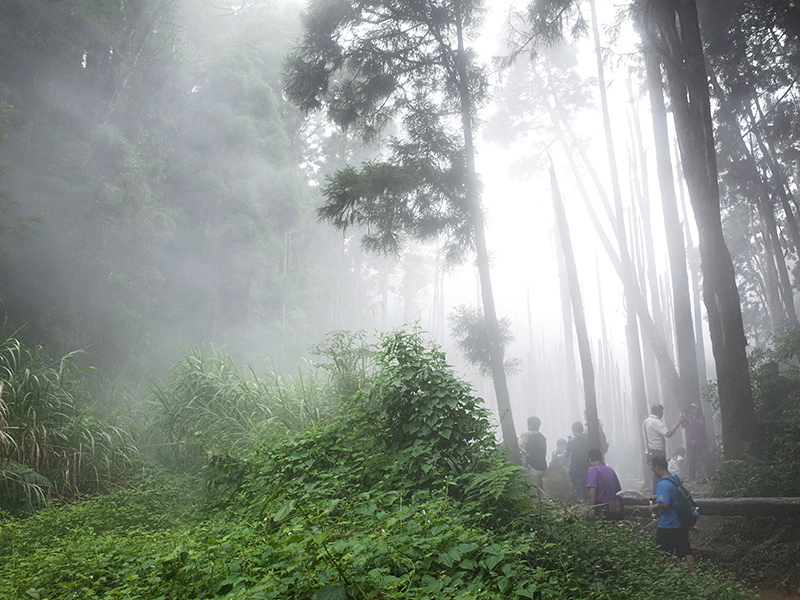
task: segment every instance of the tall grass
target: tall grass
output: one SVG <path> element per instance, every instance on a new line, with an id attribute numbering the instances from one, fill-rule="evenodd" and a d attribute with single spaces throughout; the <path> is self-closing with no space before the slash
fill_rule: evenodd
<path id="1" fill-rule="evenodd" d="M 78 353 L 71 353 L 54 362 L 46 356 L 41 347 L 27 348 L 13 337 L 0 344 L 0 495 L 4 506 L 12 510 L 37 508 L 50 498 L 69 499 L 81 493 L 101 490 L 123 470 L 133 465 L 138 454 L 134 438 L 127 428 L 106 424 L 92 414 L 89 399 L 75 363 Z"/>
<path id="2" fill-rule="evenodd" d="M 313 423 L 324 421 L 336 411 L 327 379 L 310 365 L 300 366 L 297 376 L 287 377 L 273 369 L 265 374 L 257 374 L 251 366 L 241 373 L 231 357 L 219 348 L 213 347 L 208 351 L 193 347 L 171 370 L 166 384 L 153 386 L 152 393 L 156 408 L 158 429 L 163 435 L 161 442 L 155 445 L 167 451 L 161 455 L 193 465 L 209 452 L 235 453 L 250 450 L 293 431 L 299 431 Z"/>

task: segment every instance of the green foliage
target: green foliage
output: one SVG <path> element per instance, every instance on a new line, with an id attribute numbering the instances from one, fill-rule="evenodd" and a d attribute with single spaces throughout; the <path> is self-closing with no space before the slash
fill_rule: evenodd
<path id="1" fill-rule="evenodd" d="M 478 367 L 481 374 L 486 377 L 491 376 L 491 366 L 489 350 L 489 334 L 482 309 L 460 305 L 448 317 L 452 337 L 456 342 L 458 348 L 463 354 L 469 364 Z M 505 317 L 499 320 L 501 342 L 504 348 L 514 339 L 511 329 L 511 324 L 509 318 Z M 506 359 L 504 365 L 507 374 L 518 373 L 521 363 L 520 359 Z"/>
<path id="2" fill-rule="evenodd" d="M 366 143 L 375 143 L 390 123 L 398 126 L 399 132 L 389 140 L 389 156 L 385 160 L 364 162 L 358 170 L 350 165 L 331 176 L 323 191 L 327 203 L 319 211 L 320 217 L 340 228 L 356 225 L 368 230 L 361 240 L 366 249 L 387 254 L 398 253 L 408 239 L 423 241 L 442 236 L 444 255 L 452 262 L 462 261 L 473 246 L 473 209 L 467 199 L 467 188 L 475 173 L 468 173 L 467 145 L 477 110 L 486 97 L 487 83 L 485 71 L 463 44 L 476 33 L 484 9 L 481 1 L 442 2 L 434 8 L 425 3 L 395 1 L 376 3 L 310 1 L 303 23 L 303 35 L 285 62 L 284 90 L 289 99 L 306 112 L 320 110 L 341 129 L 355 131 Z"/>
<path id="3" fill-rule="evenodd" d="M 349 166 L 330 176 L 323 190 L 325 204 L 318 210 L 320 218 L 340 229 L 356 226 L 366 230 L 362 238 L 362 245 L 368 251 L 390 255 L 399 254 L 410 240 L 427 241 L 440 237 L 443 241 L 443 252 L 449 263 L 460 263 L 474 244 L 472 237 L 472 225 L 466 199 L 465 157 L 462 143 L 457 136 L 447 130 L 447 121 L 438 114 L 435 107 L 426 103 L 403 119 L 408 139 L 393 138 L 390 142 L 390 156 L 384 161 L 363 163 L 359 169 Z"/>
<path id="4" fill-rule="evenodd" d="M 322 232 L 310 206 L 310 194 L 299 168 L 305 138 L 297 133 L 302 119 L 281 97 L 280 64 L 299 26 L 299 6 L 256 2 L 236 10 L 187 0 L 37 2 L 11 0 L 0 3 L 0 132 L 4 137 L 0 150 L 0 251 L 2 255 L 4 316 L 12 329 L 25 325 L 19 336 L 28 345 L 42 344 L 54 356 L 81 346 L 94 354 L 94 363 L 104 376 L 138 378 L 142 373 L 162 378 L 179 345 L 231 342 L 246 361 L 272 354 L 289 366 L 325 331 L 337 269 L 328 266 L 337 259 L 334 233 Z M 36 235 L 18 239 L 31 214 L 40 217 Z"/>
<path id="5" fill-rule="evenodd" d="M 224 501 L 198 511 L 184 482 L 161 479 L 60 510 L 45 511 L 25 523 L 13 522 L 0 527 L 0 596 L 11 599 L 124 598 L 134 599 L 209 598 L 276 600 L 406 600 L 487 600 L 506 599 L 653 600 L 671 597 L 693 600 L 744 600 L 750 596 L 703 564 L 697 574 L 687 578 L 685 567 L 658 554 L 652 541 L 632 527 L 586 522 L 549 504 L 530 503 L 522 471 L 500 455 L 484 410 L 449 370 L 439 349 L 424 342 L 418 332 L 396 332 L 383 338 L 372 383 L 353 397 L 344 399 L 341 415 L 258 449 L 239 460 L 234 487 L 224 490 Z M 23 544 L 25 533 L 33 537 L 31 544 Z"/>
<path id="6" fill-rule="evenodd" d="M 66 355 L 57 362 L 47 358 L 40 347 L 24 348 L 17 339 L 9 338 L 0 345 L 0 492 L 3 508 L 13 513 L 41 506 L 48 497 L 67 499 L 81 493 L 101 490 L 138 462 L 138 450 L 131 429 L 102 421 L 90 412 L 89 400 L 75 362 L 77 354 Z"/>
<path id="7" fill-rule="evenodd" d="M 758 421 L 751 425 L 759 429 L 760 442 L 743 460 L 724 462 L 716 482 L 718 493 L 731 496 L 800 496 L 800 463 L 796 460 L 800 450 L 800 366 L 800 330 L 788 330 L 773 337 L 771 348 L 753 352 L 750 358 L 753 393 Z"/>
<path id="8" fill-rule="evenodd" d="M 335 394 L 341 398 L 351 398 L 357 390 L 365 385 L 373 370 L 373 361 L 376 351 L 375 344 L 369 341 L 365 332 L 352 332 L 344 330 L 339 330 L 327 334 L 324 341 L 312 347 L 311 353 L 325 358 L 326 362 L 319 363 L 318 366 L 330 374 L 331 382 Z"/>
<path id="9" fill-rule="evenodd" d="M 770 348 L 755 351 L 750 356 L 752 384 L 758 422 L 751 425 L 760 429 L 760 441 L 742 460 L 722 462 L 714 481 L 715 493 L 722 496 L 739 497 L 796 497 L 800 495 L 800 407 L 800 330 L 788 330 L 774 337 Z M 800 581 L 797 575 L 796 560 L 800 547 L 800 522 L 796 519 L 761 518 L 733 518 L 726 520 L 724 530 L 726 540 L 719 562 L 743 579 L 755 585 L 787 586 L 794 589 Z"/>
<path id="10" fill-rule="evenodd" d="M 231 357 L 216 347 L 207 356 L 199 347 L 190 351 L 171 369 L 168 383 L 152 388 L 157 414 L 157 424 L 164 437 L 164 446 L 170 450 L 169 455 L 190 466 L 198 466 L 203 460 L 204 453 L 236 454 L 253 449 L 288 432 L 300 431 L 310 423 L 323 421 L 331 415 L 335 407 L 323 381 L 311 369 L 301 370 L 296 378 L 284 378 L 275 370 L 261 376 L 252 371 L 246 376 L 238 371 Z"/>

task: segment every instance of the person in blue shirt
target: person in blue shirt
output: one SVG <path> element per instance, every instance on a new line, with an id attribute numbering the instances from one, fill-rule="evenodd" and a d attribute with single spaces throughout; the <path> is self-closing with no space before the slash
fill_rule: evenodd
<path id="1" fill-rule="evenodd" d="M 672 479 L 676 483 L 680 483 L 678 477 L 669 472 L 666 458 L 662 456 L 653 456 L 651 468 L 654 475 L 658 480 L 656 488 L 655 504 L 651 507 L 658 516 L 659 522 L 656 532 L 656 544 L 663 551 L 669 554 L 674 553 L 679 558 L 684 558 L 690 571 L 694 571 L 695 563 L 695 558 L 689 541 L 688 528 L 681 525 L 673 507 L 678 504 L 678 488 L 668 479 Z"/>

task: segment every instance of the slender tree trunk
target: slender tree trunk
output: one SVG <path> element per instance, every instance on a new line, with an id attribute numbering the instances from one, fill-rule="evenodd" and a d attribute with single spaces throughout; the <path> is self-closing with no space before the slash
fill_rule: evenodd
<path id="1" fill-rule="evenodd" d="M 761 269 L 755 273 L 762 273 L 762 287 L 765 300 L 761 305 L 766 306 L 771 331 L 777 330 L 785 320 L 785 312 L 781 304 L 778 281 L 778 276 L 769 241 L 769 236 L 765 228 L 762 207 L 760 201 L 757 206 L 759 216 L 758 227 L 760 238 L 756 237 L 751 247 L 759 258 L 756 264 Z"/>
<path id="2" fill-rule="evenodd" d="M 651 314 L 656 325 L 662 333 L 668 330 L 665 326 L 658 282 L 658 271 L 652 229 L 650 192 L 648 171 L 638 107 L 633 92 L 630 77 L 627 82 L 634 139 L 634 156 L 639 160 L 634 160 L 631 169 L 633 190 L 632 197 L 637 199 L 641 214 L 641 219 L 644 254 L 646 269 L 646 280 L 651 291 Z M 640 278 L 643 283 L 645 278 Z"/>
<path id="3" fill-rule="evenodd" d="M 634 290 L 635 274 L 628 250 L 620 185 L 609 112 L 595 0 L 590 0 L 591 17 L 598 76 L 598 87 L 600 96 L 608 162 L 611 179 L 614 202 L 614 211 L 616 218 L 616 232 L 623 274 L 626 315 L 626 336 L 633 396 L 639 404 L 646 408 L 648 402 L 647 398 L 636 308 L 637 302 Z"/>
<path id="4" fill-rule="evenodd" d="M 725 459 L 740 459 L 758 438 L 746 350 L 747 343 L 744 332 L 740 303 L 733 265 L 722 231 L 718 179 L 708 87 L 695 0 L 654 0 L 650 3 L 660 48 L 664 53 L 664 59 L 684 169 L 700 237 L 700 251 L 704 278 L 703 284 L 717 374 Z"/>
<path id="5" fill-rule="evenodd" d="M 660 300 L 655 302 L 658 292 L 657 285 L 653 288 L 647 274 L 645 239 L 646 234 L 643 229 L 643 217 L 638 216 L 634 209 L 633 213 L 630 218 L 630 237 L 633 254 L 632 259 L 632 269 L 642 290 L 650 289 L 651 307 L 654 323 L 660 334 L 665 330 L 656 315 L 660 315 Z M 661 392 L 655 354 L 647 336 L 641 336 L 642 364 L 645 384 L 646 396 L 650 404 L 657 402 L 664 404 L 664 398 L 674 398 L 674 394 L 670 395 L 669 386 L 664 386 L 663 395 Z M 638 193 L 637 189 L 632 193 Z"/>
<path id="6" fill-rule="evenodd" d="M 789 323 L 795 329 L 799 325 L 793 302 L 793 293 L 785 258 L 783 254 L 774 213 L 774 207 L 764 189 L 757 200 L 759 212 L 762 220 L 767 265 L 774 274 L 779 292 L 780 301 L 779 324 L 787 319 Z"/>
<path id="7" fill-rule="evenodd" d="M 509 460 L 519 464 L 521 460 L 512 412 L 504 362 L 504 350 L 493 296 L 488 249 L 486 244 L 484 216 L 480 198 L 475 161 L 475 152 L 472 125 L 472 105 L 465 59 L 465 52 L 461 19 L 457 18 L 458 49 L 456 58 L 457 62 L 459 92 L 461 104 L 460 109 L 465 147 L 467 175 L 467 197 L 472 218 L 476 248 L 476 262 L 479 275 L 481 299 L 489 337 L 489 349 L 491 368 L 503 440 L 503 444 L 509 449 Z"/>
<path id="8" fill-rule="evenodd" d="M 678 188 L 680 216 L 682 216 L 684 238 L 686 242 L 686 260 L 688 272 L 694 325 L 694 333 L 696 348 L 698 377 L 701 389 L 708 385 L 707 366 L 705 350 L 704 320 L 702 312 L 700 259 L 699 252 L 693 241 L 692 231 L 689 221 L 690 217 L 687 205 L 684 186 L 680 184 Z M 677 181 L 681 182 L 685 180 L 680 160 L 680 153 L 677 149 L 676 141 L 674 156 Z M 711 414 L 711 411 L 703 411 L 707 414 Z"/>
<path id="9" fill-rule="evenodd" d="M 666 109 L 663 94 L 661 71 L 657 55 L 650 47 L 645 52 L 648 91 L 652 118 L 657 171 L 662 202 L 662 208 L 669 261 L 672 287 L 674 328 L 679 372 L 682 385 L 679 394 L 679 400 L 682 407 L 699 399 L 700 393 L 700 384 L 687 269 L 687 260 L 682 229 L 678 214 L 672 165 L 670 154 Z"/>
<path id="10" fill-rule="evenodd" d="M 680 387 L 679 376 L 665 343 L 650 315 L 646 301 L 638 287 L 638 282 L 626 279 L 625 271 L 621 260 L 610 239 L 605 232 L 590 198 L 572 152 L 577 149 L 591 173 L 601 199 L 607 200 L 603 189 L 584 150 L 576 140 L 574 146 L 570 146 L 564 137 L 560 124 L 566 125 L 565 121 L 553 113 L 552 118 L 572 169 L 575 174 L 575 182 L 578 188 L 591 221 L 611 263 L 624 286 L 630 287 L 634 302 L 633 307 L 639 317 L 644 335 L 648 337 L 657 358 L 662 378 L 672 387 Z M 646 411 L 646 399 L 640 394 L 635 398 L 642 401 Z M 547 107 L 553 112 L 553 107 Z M 571 138 L 575 136 L 570 132 Z"/>
<path id="11" fill-rule="evenodd" d="M 566 381 L 567 405 L 571 414 L 578 414 L 581 410 L 577 390 L 577 372 L 574 349 L 573 322 L 570 303 L 569 285 L 563 249 L 558 237 L 561 233 L 556 229 L 559 281 L 563 330 L 565 347 L 566 369 L 565 377 Z"/>
<path id="12" fill-rule="evenodd" d="M 577 340 L 583 378 L 585 410 L 588 428 L 589 448 L 600 448 L 600 443 L 594 371 L 591 354 L 591 348 L 587 330 L 577 270 L 567 221 L 554 168 L 551 163 L 550 170 L 550 176 L 553 202 L 562 250 L 564 255 Z"/>

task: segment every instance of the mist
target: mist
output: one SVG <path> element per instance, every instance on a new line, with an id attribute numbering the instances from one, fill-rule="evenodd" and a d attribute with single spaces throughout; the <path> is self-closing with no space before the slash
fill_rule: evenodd
<path id="1" fill-rule="evenodd" d="M 369 226 L 338 230 L 317 217 L 326 181 L 341 168 L 387 157 L 387 136 L 403 133 L 399 122 L 365 145 L 350 131 L 341 131 L 321 112 L 304 113 L 286 99 L 284 61 L 301 36 L 300 5 L 258 2 L 229 7 L 163 0 L 98 10 L 69 3 L 15 2 L 3 6 L 0 93 L 3 110 L 0 188 L 4 193 L 1 275 L 5 334 L 58 355 L 80 349 L 98 379 L 162 377 L 188 347 L 210 344 L 222 346 L 244 364 L 294 369 L 331 330 L 384 331 L 416 323 L 442 346 L 451 361 L 495 411 L 497 402 L 491 379 L 463 357 L 447 321 L 459 305 L 482 309 L 481 286 L 470 251 L 458 262 L 446 261 L 442 239 L 404 240 L 400 252 L 383 255 L 366 250 L 361 242 Z M 492 58 L 509 54 L 508 7 L 492 6 L 486 27 L 475 43 L 481 62 L 492 70 L 490 94 L 480 109 L 476 154 L 497 312 L 511 324 L 504 354 L 518 363 L 507 379 L 516 434 L 523 432 L 526 417 L 536 414 L 551 445 L 584 417 L 584 392 L 546 168 L 551 160 L 559 179 L 574 245 L 595 373 L 598 417 L 611 443 L 609 459 L 637 478 L 641 418 L 651 404 L 664 403 L 669 421 L 700 399 L 674 391 L 645 331 L 632 334 L 642 347 L 631 359 L 631 297 L 601 239 L 607 235 L 614 253 L 629 255 L 628 267 L 674 370 L 679 368 L 671 270 L 639 35 L 629 22 L 614 30 L 615 10 L 601 7 L 599 32 L 619 188 L 616 207 L 602 123 L 595 50 L 589 37 L 570 37 L 500 69 Z M 773 333 L 797 322 L 794 310 L 796 248 L 793 179 L 753 209 L 748 190 L 795 168 L 789 137 L 729 141 L 732 124 L 718 121 L 722 220 L 735 271 L 749 348 L 770 348 Z M 702 292 L 699 234 L 682 171 L 677 131 L 670 115 L 668 136 L 682 237 L 700 389 L 718 377 Z M 796 116 L 786 103 L 796 90 L 786 82 L 765 90 L 757 103 L 765 118 L 788 123 Z M 763 179 L 742 181 L 743 148 L 764 165 L 756 171 Z M 721 434 L 719 404 L 704 403 L 713 436 Z M 731 76 L 712 54 L 711 67 L 721 79 Z M 631 379 L 632 360 L 639 361 L 640 390 Z M 729 99 L 720 95 L 711 107 L 721 111 Z"/>

